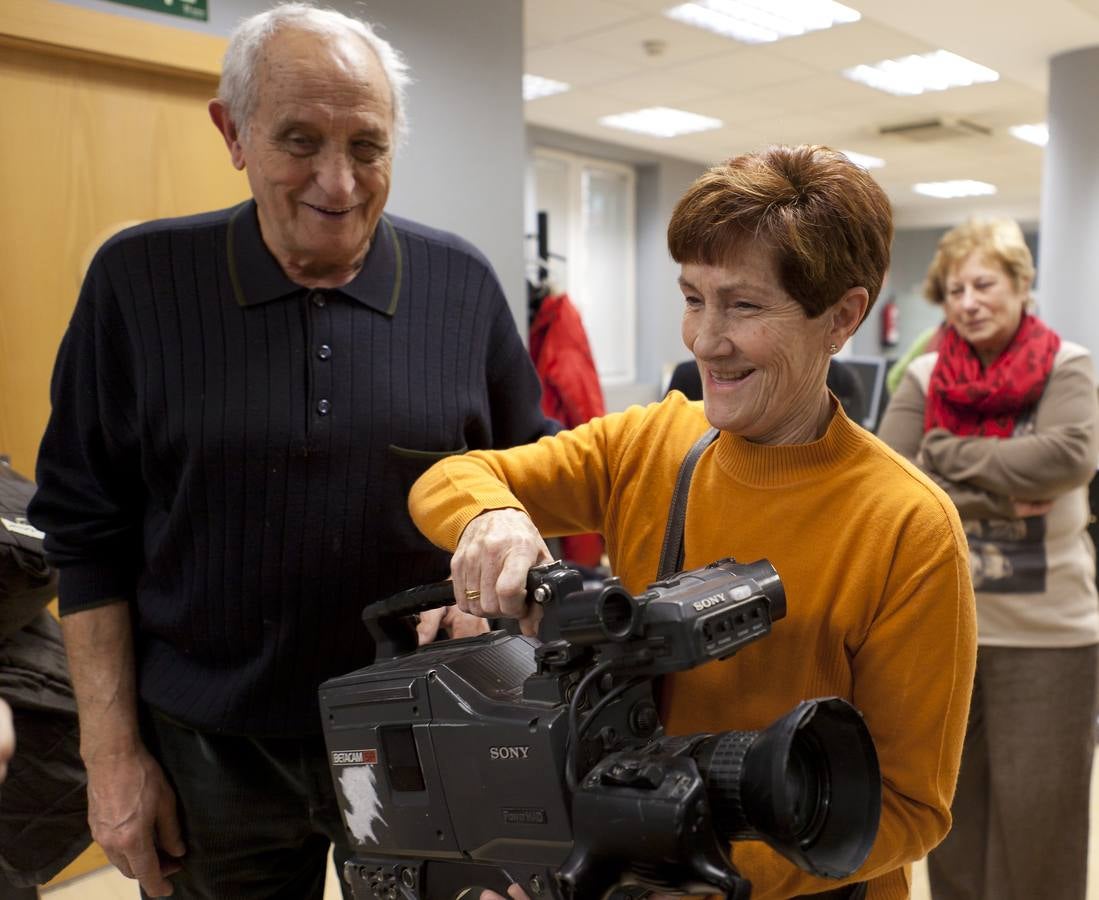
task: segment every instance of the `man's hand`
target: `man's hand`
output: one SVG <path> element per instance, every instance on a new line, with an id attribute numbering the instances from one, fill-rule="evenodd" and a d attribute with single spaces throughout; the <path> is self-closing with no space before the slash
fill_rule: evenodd
<path id="1" fill-rule="evenodd" d="M 0 783 L 6 778 L 8 763 L 14 754 L 15 748 L 15 737 L 12 716 L 10 708 L 4 700 L 0 698 Z"/>
<path id="2" fill-rule="evenodd" d="M 125 877 L 136 879 L 147 894 L 154 897 L 170 896 L 174 890 L 167 877 L 182 868 L 179 859 L 186 853 L 176 812 L 175 795 L 158 764 L 142 746 L 133 752 L 89 761 L 87 765 L 88 779 L 89 822 L 93 839 L 102 847 L 108 858 Z"/>
<path id="3" fill-rule="evenodd" d="M 420 646 L 433 642 L 441 629 L 446 631 L 451 639 L 473 636 L 487 632 L 489 628 L 488 620 L 463 612 L 455 606 L 447 606 L 426 611 L 419 614 L 419 622 L 416 629 Z"/>
<path id="4" fill-rule="evenodd" d="M 535 635 L 543 611 L 536 604 L 528 610 L 525 602 L 527 573 L 532 566 L 552 561 L 552 557 L 544 541 L 527 514 L 517 509 L 488 510 L 474 518 L 465 528 L 452 558 L 451 571 L 456 602 L 461 610 L 477 616 L 519 618 L 523 634 Z"/>
<path id="5" fill-rule="evenodd" d="M 512 884 L 508 889 L 508 899 L 490 890 L 486 890 L 481 893 L 480 900 L 508 900 L 509 897 L 512 900 L 530 900 L 529 895 L 517 884 Z"/>

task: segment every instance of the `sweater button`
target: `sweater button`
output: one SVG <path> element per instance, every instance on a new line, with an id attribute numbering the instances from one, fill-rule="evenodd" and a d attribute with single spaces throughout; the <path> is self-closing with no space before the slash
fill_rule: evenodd
<path id="1" fill-rule="evenodd" d="M 328 399 L 320 399 L 317 404 L 317 411 L 321 416 L 326 415 L 330 412 L 331 404 Z"/>
<path id="2" fill-rule="evenodd" d="M 332 348 L 326 344 L 321 344 L 317 351 L 318 358 L 322 360 L 329 360 L 332 356 Z"/>

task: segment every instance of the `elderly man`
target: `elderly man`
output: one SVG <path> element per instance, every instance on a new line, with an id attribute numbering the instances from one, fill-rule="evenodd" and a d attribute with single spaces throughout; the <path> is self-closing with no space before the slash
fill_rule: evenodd
<path id="1" fill-rule="evenodd" d="M 384 214 L 407 77 L 398 54 L 361 21 L 295 4 L 276 8 L 245 21 L 230 40 L 219 93 L 209 110 L 236 167 L 246 171 L 254 199 L 230 210 L 146 224 L 113 237 L 99 252 L 87 277 L 58 357 L 31 518 L 47 535 L 46 547 L 59 570 L 63 624 L 80 710 L 93 833 L 114 864 L 149 895 L 212 898 L 321 897 L 328 844 L 342 857 L 343 831 L 326 764 L 315 690 L 324 679 L 369 663 L 374 651 L 359 617 L 365 602 L 447 574 L 447 558 L 418 535 L 405 510 L 407 488 L 431 462 L 450 453 L 529 442 L 545 431 L 538 382 L 491 267 L 475 249 L 453 236 Z M 453 610 L 441 624 L 453 636 L 482 628 Z M 434 638 L 437 616 L 422 623 L 421 640 Z"/>

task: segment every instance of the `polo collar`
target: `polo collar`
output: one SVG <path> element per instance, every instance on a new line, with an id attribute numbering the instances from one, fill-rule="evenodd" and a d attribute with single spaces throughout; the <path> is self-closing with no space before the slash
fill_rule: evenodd
<path id="1" fill-rule="evenodd" d="M 236 302 L 242 307 L 255 306 L 303 291 L 304 287 L 290 280 L 262 240 L 254 199 L 237 206 L 231 213 L 228 226 L 227 247 L 230 277 Z M 328 293 L 342 294 L 385 315 L 392 316 L 396 311 L 402 279 L 402 255 L 399 241 L 392 223 L 383 215 L 379 222 L 362 268 L 351 282 L 339 288 L 327 289 Z"/>

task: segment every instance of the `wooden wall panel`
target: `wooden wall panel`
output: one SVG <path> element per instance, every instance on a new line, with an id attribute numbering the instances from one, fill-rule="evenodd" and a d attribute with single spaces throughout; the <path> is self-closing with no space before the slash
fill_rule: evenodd
<path id="1" fill-rule="evenodd" d="M 79 58 L 29 44 L 5 47 L 0 56 L 0 96 L 5 97 L 0 116 L 0 290 L 0 452 L 10 453 L 15 468 L 30 474 L 48 413 L 48 384 L 56 349 L 68 321 L 91 246 L 122 223 L 231 206 L 248 195 L 246 179 L 231 167 L 227 151 L 207 115 L 206 104 L 217 88 L 209 74 L 151 72 L 105 58 Z"/>

